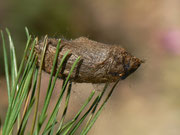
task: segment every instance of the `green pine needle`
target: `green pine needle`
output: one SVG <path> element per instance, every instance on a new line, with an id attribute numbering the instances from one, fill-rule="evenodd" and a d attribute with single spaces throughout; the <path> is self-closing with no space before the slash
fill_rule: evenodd
<path id="1" fill-rule="evenodd" d="M 5 74 L 6 78 L 8 98 L 8 107 L 3 127 L 2 128 L 2 135 L 13 135 L 11 134 L 23 135 L 28 133 L 32 135 L 38 135 L 41 133 L 44 135 L 48 134 L 51 135 L 55 134 L 58 135 L 72 135 L 76 134 L 78 129 L 81 127 L 83 122 L 86 122 L 86 124 L 81 130 L 81 135 L 86 135 L 92 127 L 102 111 L 105 105 L 109 99 L 119 81 L 116 82 L 101 105 L 100 104 L 103 96 L 107 89 L 108 84 L 105 85 L 103 90 L 98 96 L 94 97 L 96 90 L 92 91 L 90 95 L 84 103 L 80 109 L 75 115 L 69 122 L 65 122 L 65 118 L 67 117 L 67 111 L 70 106 L 69 105 L 72 87 L 73 84 L 70 79 L 71 74 L 72 74 L 81 58 L 79 57 L 75 60 L 67 77 L 63 81 L 63 82 L 59 96 L 55 106 L 50 114 L 47 113 L 52 96 L 58 76 L 67 57 L 70 55 L 70 50 L 65 53 L 59 65 L 57 65 L 57 60 L 60 52 L 61 44 L 60 38 L 56 47 L 56 51 L 53 62 L 51 73 L 49 78 L 49 82 L 46 95 L 41 113 L 39 109 L 40 92 L 43 61 L 44 59 L 47 46 L 47 41 L 48 37 L 46 36 L 44 40 L 44 46 L 40 63 L 40 67 L 39 70 L 36 66 L 37 62 L 37 55 L 34 50 L 35 46 L 38 42 L 38 40 L 36 37 L 33 41 L 26 26 L 25 31 L 27 38 L 26 46 L 24 52 L 21 62 L 19 67 L 17 67 L 17 62 L 16 58 L 15 47 L 10 33 L 8 29 L 6 29 L 7 36 L 9 41 L 8 44 L 10 48 L 10 55 L 7 55 L 5 40 L 4 35 L 2 29 L 1 32 L 2 43 L 4 58 Z M 61 108 L 61 104 L 66 91 L 67 91 L 64 108 Z M 63 113 L 60 119 L 57 119 L 58 113 L 60 109 L 63 109 Z M 31 129 L 30 131 L 28 125 L 29 119 L 29 118 L 33 116 L 33 120 L 31 124 Z M 8 56 L 10 56 L 10 60 L 8 62 Z M 90 101 L 93 104 L 89 105 Z M 85 108 L 87 110 L 84 112 Z M 31 111 L 34 110 L 34 113 Z M 17 128 L 17 130 L 14 129 Z"/>

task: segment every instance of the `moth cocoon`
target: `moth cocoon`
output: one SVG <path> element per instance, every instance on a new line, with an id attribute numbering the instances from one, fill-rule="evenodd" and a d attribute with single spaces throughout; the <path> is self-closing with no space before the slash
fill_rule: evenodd
<path id="1" fill-rule="evenodd" d="M 75 60 L 80 56 L 81 58 L 75 69 L 71 75 L 70 77 L 71 81 L 79 83 L 99 83 L 114 82 L 118 80 L 119 79 L 124 79 L 132 73 L 141 65 L 142 61 L 129 53 L 123 48 L 117 45 L 109 45 L 93 41 L 85 37 L 81 37 L 74 40 L 61 40 L 61 48 L 58 57 L 57 64 L 57 68 L 60 63 L 63 56 L 67 51 L 71 51 L 70 52 L 61 71 L 58 76 L 60 78 L 66 78 Z M 58 39 L 52 38 L 48 38 L 47 41 L 48 44 L 47 49 L 45 55 L 43 69 L 45 72 L 50 73 L 52 68 L 54 58 L 58 41 Z M 36 44 L 35 49 L 36 52 L 38 56 L 38 61 L 37 65 L 39 66 L 41 57 L 41 53 L 43 49 L 43 45 L 44 45 L 43 41 L 41 41 Z"/>

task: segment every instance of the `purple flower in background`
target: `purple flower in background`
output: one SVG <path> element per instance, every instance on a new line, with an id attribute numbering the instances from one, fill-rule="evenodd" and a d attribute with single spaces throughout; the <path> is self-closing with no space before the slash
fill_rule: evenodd
<path id="1" fill-rule="evenodd" d="M 179 56 L 180 52 L 180 30 L 174 29 L 176 30 L 171 30 L 161 33 L 161 34 L 160 38 L 161 37 L 160 41 L 163 48 L 170 52 L 174 54 L 178 54 Z"/>

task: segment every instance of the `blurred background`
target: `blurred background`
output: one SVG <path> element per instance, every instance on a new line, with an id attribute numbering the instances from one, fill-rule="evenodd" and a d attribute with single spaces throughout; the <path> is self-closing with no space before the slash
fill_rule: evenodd
<path id="1" fill-rule="evenodd" d="M 4 30 L 5 27 L 8 27 L 14 40 L 15 47 L 17 54 L 18 61 L 19 63 L 25 46 L 26 38 L 24 27 L 27 26 L 30 32 L 34 37 L 38 36 L 40 38 L 47 34 L 52 37 L 62 37 L 68 39 L 73 39 L 81 36 L 85 36 L 97 41 L 109 44 L 119 44 L 134 55 L 146 61 L 137 71 L 125 80 L 120 82 L 119 84 L 95 125 L 89 133 L 89 135 L 107 135 L 111 134 L 116 135 L 180 135 L 180 45 L 180 1 L 178 0 L 113 0 L 109 1 L 99 0 L 38 0 L 25 1 L 19 0 L 10 1 L 0 0 L 0 29 Z M 4 121 L 8 100 L 7 98 L 6 83 L 4 76 L 4 69 L 2 47 L 0 40 L 0 116 Z M 85 99 L 84 95 L 88 95 L 88 89 L 92 90 L 94 88 L 88 84 L 75 84 L 72 98 L 74 104 L 70 110 L 77 111 Z M 48 80 L 48 75 L 44 73 L 43 84 Z M 69 111 L 68 113 L 73 113 Z"/>

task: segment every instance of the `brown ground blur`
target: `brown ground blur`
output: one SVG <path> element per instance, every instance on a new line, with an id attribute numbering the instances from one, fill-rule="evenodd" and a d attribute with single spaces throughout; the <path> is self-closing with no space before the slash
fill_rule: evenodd
<path id="1" fill-rule="evenodd" d="M 180 30 L 180 12 L 178 11 L 180 3 L 178 0 L 139 0 L 135 1 L 125 0 L 113 0 L 109 1 L 97 0 L 79 0 L 75 1 L 71 0 L 67 1 L 63 0 L 61 2 L 55 1 L 54 2 L 46 0 L 42 2 L 41 0 L 37 1 L 33 0 L 31 2 L 23 3 L 18 1 L 14 2 L 2 1 L 0 5 L 0 28 L 8 27 L 12 32 L 12 36 L 16 39 L 15 44 L 17 47 L 16 51 L 21 52 L 25 41 L 24 26 L 27 26 L 32 34 L 40 36 L 47 34 L 54 37 L 63 36 L 68 39 L 83 36 L 87 36 L 91 39 L 106 43 L 115 44 L 120 44 L 136 56 L 146 60 L 146 61 L 135 73 L 119 84 L 105 108 L 89 135 L 176 135 L 180 135 L 180 80 L 180 53 L 178 53 L 180 36 L 178 34 Z M 75 84 L 72 99 L 71 107 L 68 113 L 75 113 L 82 104 L 89 92 L 88 89 L 92 90 L 94 86 L 83 84 Z M 0 45 L 0 70 L 1 74 L 0 79 L 0 116 L 3 120 L 7 107 L 7 95 L 3 73 L 3 58 L 1 54 L 2 49 Z M 47 85 L 48 75 L 44 74 L 42 87 Z M 58 94 L 58 86 L 61 82 L 60 81 L 56 87 Z M 56 92 L 53 96 L 56 98 Z M 21 58 L 20 52 L 18 57 Z"/>

